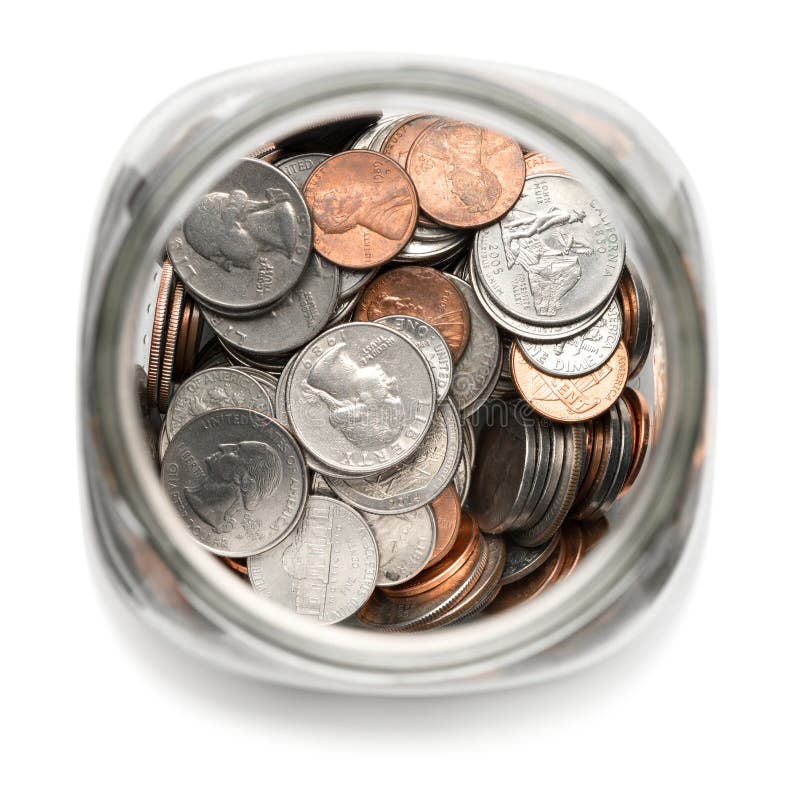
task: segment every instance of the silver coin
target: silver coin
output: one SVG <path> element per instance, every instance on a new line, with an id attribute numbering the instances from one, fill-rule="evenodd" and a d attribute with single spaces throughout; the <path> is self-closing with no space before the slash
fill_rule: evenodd
<path id="1" fill-rule="evenodd" d="M 591 518 L 596 518 L 606 513 L 617 498 L 629 471 L 633 455 L 633 421 L 627 403 L 623 400 L 618 400 L 609 410 L 618 414 L 620 421 L 620 439 L 617 448 L 618 454 L 613 476 L 605 493 L 601 494 L 599 504 Z"/>
<path id="2" fill-rule="evenodd" d="M 465 505 L 470 490 L 471 482 L 471 472 L 472 468 L 469 462 L 466 454 L 461 457 L 455 474 L 453 480 L 453 484 L 459 496 L 461 506 Z"/>
<path id="3" fill-rule="evenodd" d="M 165 422 L 169 439 L 174 438 L 178 430 L 195 417 L 216 409 L 237 408 L 254 410 L 269 415 L 274 415 L 275 409 L 272 401 L 265 389 L 256 379 L 234 367 L 214 367 L 197 372 L 183 382 L 172 398 L 168 407 Z"/>
<path id="4" fill-rule="evenodd" d="M 304 448 L 323 464 L 353 476 L 369 475 L 397 464 L 412 454 L 421 443 L 432 422 L 436 406 L 436 389 L 431 370 L 422 354 L 402 335 L 374 323 L 361 322 L 347 324 L 331 329 L 303 350 L 288 381 L 286 403 L 291 424 Z"/>
<path id="5" fill-rule="evenodd" d="M 240 316 L 223 315 L 205 307 L 201 309 L 206 320 L 223 342 L 250 356 L 271 356 L 285 353 L 297 349 L 319 334 L 326 326 L 338 302 L 339 271 L 337 267 L 313 253 L 299 281 L 282 299 L 256 315 Z"/>
<path id="6" fill-rule="evenodd" d="M 559 533 L 555 533 L 548 542 L 537 547 L 531 548 L 522 547 L 510 541 L 506 541 L 506 558 L 500 581 L 501 585 L 505 585 L 515 582 L 532 573 L 542 565 L 558 547 L 561 538 Z"/>
<path id="7" fill-rule="evenodd" d="M 378 272 L 380 268 L 366 269 L 351 269 L 338 266 L 340 275 L 339 292 L 339 298 L 340 302 L 352 297 L 359 293 L 375 276 Z"/>
<path id="8" fill-rule="evenodd" d="M 158 450 L 159 462 L 164 460 L 163 459 L 170 441 L 166 431 L 166 423 L 163 423 L 159 432 L 158 439 Z"/>
<path id="9" fill-rule="evenodd" d="M 422 353 L 432 370 L 437 392 L 437 401 L 440 403 L 446 398 L 452 382 L 454 369 L 452 357 L 449 347 L 439 332 L 429 324 L 419 318 L 403 315 L 391 315 L 376 319 L 375 323 L 391 328 L 409 339 Z"/>
<path id="10" fill-rule="evenodd" d="M 412 578 L 424 568 L 434 548 L 436 539 L 436 528 L 434 514 L 428 505 L 407 512 L 389 515 L 361 512 L 364 518 L 372 531 L 376 541 L 378 552 L 378 576 L 376 582 L 376 586 L 390 586 L 402 583 Z"/>
<path id="11" fill-rule="evenodd" d="M 270 373 L 258 369 L 254 367 L 238 365 L 233 367 L 245 373 L 258 381 L 269 396 L 274 407 L 276 402 L 277 386 L 278 380 L 276 376 Z"/>
<path id="12" fill-rule="evenodd" d="M 339 622 L 354 614 L 371 595 L 375 587 L 378 569 L 378 551 L 372 532 L 363 517 L 356 511 L 340 501 L 322 495 L 312 495 L 308 499 L 302 519 L 291 534 L 275 547 L 248 558 L 248 575 L 255 590 L 298 614 L 307 616 L 323 624 Z"/>
<path id="13" fill-rule="evenodd" d="M 472 287 L 466 282 L 450 274 L 444 274 L 461 292 L 469 308 L 471 319 L 471 331 L 467 345 L 455 368 L 451 390 L 451 396 L 457 408 L 466 415 L 471 414 L 479 408 L 479 399 L 491 392 L 490 383 L 499 376 L 498 368 L 501 349 L 500 339 L 496 325 L 480 303 Z"/>
<path id="14" fill-rule="evenodd" d="M 647 358 L 652 341 L 653 327 L 652 307 L 649 295 L 639 272 L 630 261 L 626 261 L 626 268 L 630 276 L 633 287 L 637 311 L 633 320 L 634 326 L 631 331 L 629 357 L 629 380 L 633 379 L 641 370 Z"/>
<path id="15" fill-rule="evenodd" d="M 274 546 L 289 533 L 301 516 L 307 493 L 307 473 L 301 450 L 287 430 L 273 419 L 263 414 L 245 409 L 216 409 L 195 418 L 179 429 L 170 442 L 162 463 L 161 480 L 171 500 L 196 540 L 205 548 L 219 555 L 246 556 Z"/>
<path id="16" fill-rule="evenodd" d="M 439 495 L 453 479 L 462 453 L 462 433 L 460 417 L 450 401 L 445 401 L 436 412 L 433 422 L 422 443 L 412 456 L 400 464 L 374 475 L 358 479 L 326 478 L 330 486 L 340 498 L 360 509 L 379 514 L 391 514 L 409 511 L 428 503 Z"/>
<path id="17" fill-rule="evenodd" d="M 524 356 L 541 371 L 555 376 L 566 377 L 575 377 L 587 374 L 596 370 L 608 361 L 618 346 L 622 332 L 622 312 L 619 302 L 615 297 L 599 320 L 585 331 L 573 337 L 555 343 L 536 343 L 521 338 L 517 341 Z"/>
<path id="18" fill-rule="evenodd" d="M 276 162 L 275 166 L 288 177 L 298 189 L 302 192 L 308 178 L 313 170 L 323 162 L 328 159 L 330 155 L 319 153 L 309 153 L 290 156 L 282 159 Z"/>
<path id="19" fill-rule="evenodd" d="M 257 311 L 278 300 L 299 281 L 311 253 L 311 221 L 308 209 L 300 192 L 290 179 L 274 166 L 258 160 L 244 159 L 199 202 L 168 240 L 167 250 L 178 274 L 191 294 L 202 302 L 229 313 Z"/>
<path id="20" fill-rule="evenodd" d="M 546 326 L 557 326 L 576 321 L 593 314 L 611 298 L 621 275 L 624 259 L 624 240 L 609 213 L 578 181 L 563 175 L 536 175 L 527 178 L 522 194 L 510 212 L 496 223 L 479 231 L 475 241 L 475 254 L 478 276 L 490 299 L 507 312 L 523 320 Z"/>

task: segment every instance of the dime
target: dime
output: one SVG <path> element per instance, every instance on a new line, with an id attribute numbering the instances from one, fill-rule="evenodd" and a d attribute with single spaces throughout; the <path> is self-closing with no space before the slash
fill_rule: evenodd
<path id="1" fill-rule="evenodd" d="M 269 415 L 274 415 L 274 407 L 270 398 L 257 380 L 237 369 L 228 367 L 215 367 L 198 372 L 182 383 L 170 402 L 165 421 L 168 437 L 172 439 L 180 428 L 196 417 L 216 409 L 238 408 L 249 409 Z"/>
<path id="2" fill-rule="evenodd" d="M 436 536 L 434 548 L 425 567 L 431 566 L 441 560 L 452 548 L 455 542 L 461 519 L 461 501 L 455 486 L 451 483 L 442 493 L 429 504 L 433 512 L 436 528 Z"/>
<path id="3" fill-rule="evenodd" d="M 546 561 L 561 543 L 560 535 L 557 531 L 545 544 L 532 548 L 522 547 L 509 540 L 506 541 L 506 557 L 500 581 L 501 585 L 506 585 L 521 579 L 531 574 Z"/>
<path id="4" fill-rule="evenodd" d="M 624 484 L 619 494 L 621 496 L 627 491 L 637 478 L 642 466 L 650 441 L 650 420 L 648 407 L 645 399 L 641 392 L 630 387 L 626 387 L 621 397 L 627 405 L 633 420 L 633 452 L 631 465 Z"/>
<path id="5" fill-rule="evenodd" d="M 223 341 L 250 356 L 267 356 L 281 354 L 295 350 L 317 336 L 326 326 L 336 306 L 339 295 L 339 269 L 313 253 L 311 258 L 299 281 L 285 297 L 257 315 L 241 316 L 222 315 L 209 308 L 203 310 L 206 319 L 215 332 Z"/>
<path id="6" fill-rule="evenodd" d="M 471 285 L 449 273 L 444 275 L 461 293 L 469 309 L 471 330 L 465 349 L 455 368 L 451 390 L 451 397 L 457 408 L 465 415 L 473 414 L 487 398 L 499 376 L 501 349 L 500 338 L 495 323 L 482 307 Z"/>
<path id="7" fill-rule="evenodd" d="M 522 190 L 525 178 L 525 167 L 520 147 L 513 139 L 471 124 L 448 120 L 442 120 L 430 126 L 419 135 L 411 148 L 407 161 L 408 172 L 417 189 L 421 208 L 430 218 L 446 226 L 458 228 L 480 227 L 493 222 L 502 216 L 514 205 Z"/>
<path id="8" fill-rule="evenodd" d="M 286 402 L 290 422 L 303 446 L 324 465 L 353 476 L 369 475 L 397 464 L 412 454 L 421 443 L 433 420 L 436 407 L 436 390 L 431 371 L 421 353 L 406 338 L 390 329 L 370 323 L 351 323 L 330 330 L 302 351 L 288 380 Z"/>
<path id="9" fill-rule="evenodd" d="M 182 316 L 185 291 L 182 283 L 176 282 L 173 291 L 172 299 L 166 331 L 163 353 L 159 377 L 158 394 L 158 407 L 160 414 L 166 412 L 172 390 L 175 356 L 179 330 Z"/>
<path id="10" fill-rule="evenodd" d="M 301 522 L 279 545 L 248 558 L 247 567 L 251 582 L 256 591 L 301 615 L 310 617 L 323 624 L 339 622 L 358 611 L 374 590 L 378 569 L 378 553 L 375 540 L 365 520 L 354 509 L 333 498 L 316 495 L 309 497 Z"/>
<path id="11" fill-rule="evenodd" d="M 440 404 L 446 397 L 450 389 L 453 377 L 453 360 L 447 344 L 438 331 L 420 318 L 404 315 L 392 315 L 375 319 L 375 323 L 391 328 L 408 338 L 420 351 L 426 359 L 433 373 L 437 394 L 437 400 Z"/>
<path id="12" fill-rule="evenodd" d="M 174 281 L 174 274 L 173 267 L 169 262 L 165 262 L 162 267 L 158 292 L 153 314 L 153 323 L 150 343 L 147 376 L 146 392 L 147 404 L 155 408 L 158 404 L 158 392 L 164 345 L 164 341 L 169 301 Z"/>
<path id="13" fill-rule="evenodd" d="M 609 361 L 592 373 L 576 378 L 562 378 L 543 373 L 528 362 L 516 344 L 512 347 L 512 374 L 518 390 L 532 408 L 543 415 L 559 422 L 572 423 L 587 420 L 603 413 L 617 400 L 626 384 L 628 369 L 627 353 L 624 344 L 620 343 Z"/>
<path id="14" fill-rule="evenodd" d="M 429 558 L 434 547 L 436 535 L 433 512 L 427 505 L 411 511 L 399 514 L 383 515 L 362 512 L 375 538 L 378 552 L 378 569 L 377 586 L 390 586 L 402 583 L 410 579 L 422 570 Z"/>
<path id="15" fill-rule="evenodd" d="M 462 294 L 444 275 L 433 269 L 419 266 L 407 266 L 386 272 L 371 282 L 364 292 L 355 310 L 354 320 L 373 321 L 382 317 L 400 314 L 420 318 L 435 328 L 448 344 L 455 363 L 460 358 L 466 348 L 470 335 L 470 310 Z"/>
<path id="16" fill-rule="evenodd" d="M 624 241 L 607 211 L 577 180 L 561 175 L 541 175 L 527 178 L 523 193 L 511 212 L 499 222 L 479 232 L 474 246 L 478 278 L 493 302 L 505 311 L 523 320 L 545 326 L 560 326 L 577 321 L 595 313 L 608 302 L 616 289 L 624 263 Z"/>
<path id="17" fill-rule="evenodd" d="M 622 332 L 622 313 L 619 302 L 614 299 L 598 321 L 585 331 L 573 337 L 553 343 L 535 343 L 529 340 L 519 339 L 517 343 L 525 358 L 539 370 L 550 375 L 572 377 L 585 375 L 598 369 L 612 356 L 620 341 Z"/>
<path id="18" fill-rule="evenodd" d="M 352 150 L 333 156 L 316 168 L 306 182 L 304 194 L 312 215 L 315 248 L 323 256 L 339 265 L 354 268 L 371 268 L 389 261 L 403 248 L 410 239 L 416 224 L 418 209 L 416 193 L 409 177 L 395 162 L 384 156 L 373 152 Z"/>
<path id="19" fill-rule="evenodd" d="M 205 304 L 210 304 L 226 314 L 256 311 L 276 301 L 288 292 L 299 280 L 311 253 L 311 222 L 308 209 L 299 191 L 288 177 L 275 167 L 260 160 L 244 159 L 199 202 L 169 239 L 167 247 L 170 258 L 188 291 Z"/>
<path id="20" fill-rule="evenodd" d="M 306 184 L 308 178 L 315 168 L 330 157 L 329 155 L 320 153 L 308 153 L 287 157 L 277 161 L 275 164 L 278 169 L 286 175 L 301 192 Z"/>
<path id="21" fill-rule="evenodd" d="M 196 540 L 207 549 L 219 555 L 238 557 L 250 555 L 276 545 L 290 532 L 301 515 L 307 492 L 307 476 L 302 453 L 290 434 L 271 417 L 246 409 L 234 408 L 213 410 L 191 420 L 179 429 L 170 442 L 162 463 L 161 480 L 175 507 Z"/>
<path id="22" fill-rule="evenodd" d="M 359 509 L 379 514 L 393 514 L 409 511 L 427 504 L 441 493 L 451 481 L 456 471 L 462 450 L 462 432 L 460 418 L 449 399 L 436 410 L 433 422 L 422 443 L 410 458 L 401 463 L 374 475 L 357 479 L 350 479 L 327 477 L 327 482 L 340 498 Z"/>

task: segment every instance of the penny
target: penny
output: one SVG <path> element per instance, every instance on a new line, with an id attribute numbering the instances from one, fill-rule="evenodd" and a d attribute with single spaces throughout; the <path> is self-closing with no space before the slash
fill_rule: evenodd
<path id="1" fill-rule="evenodd" d="M 500 338 L 496 325 L 481 305 L 471 285 L 461 279 L 450 274 L 445 274 L 446 278 L 458 289 L 468 306 L 470 317 L 470 332 L 466 347 L 456 365 L 452 381 L 451 396 L 457 408 L 466 416 L 474 413 L 486 400 L 499 376 L 501 349 Z"/>
<path id="2" fill-rule="evenodd" d="M 177 381 L 182 380 L 191 373 L 196 355 L 202 327 L 202 318 L 199 307 L 191 297 L 184 295 L 184 310 L 178 334 L 178 343 L 176 349 L 176 355 L 174 367 L 174 376 Z"/>
<path id="3" fill-rule="evenodd" d="M 620 341 L 622 333 L 622 312 L 619 301 L 614 299 L 597 322 L 578 335 L 554 343 L 536 343 L 520 338 L 517 343 L 525 358 L 539 370 L 550 375 L 558 376 L 575 377 L 587 374 L 598 369 L 612 356 Z"/>
<path id="4" fill-rule="evenodd" d="M 522 190 L 525 178 L 525 165 L 520 147 L 514 140 L 495 132 L 462 122 L 441 119 L 420 133 L 412 145 L 407 160 L 407 169 L 417 189 L 421 208 L 430 218 L 446 226 L 457 228 L 473 228 L 490 224 L 505 214 L 516 202 Z"/>
<path id="5" fill-rule="evenodd" d="M 634 435 L 632 460 L 628 474 L 619 495 L 624 495 L 637 478 L 641 470 L 650 441 L 650 419 L 648 407 L 645 399 L 641 392 L 631 387 L 626 387 L 622 394 L 622 398 L 626 403 L 633 419 L 633 429 Z"/>
<path id="6" fill-rule="evenodd" d="M 506 557 L 500 581 L 501 585 L 506 585 L 521 579 L 531 574 L 546 561 L 561 543 L 560 536 L 557 532 L 545 544 L 532 548 L 522 547 L 509 540 L 506 541 Z"/>
<path id="7" fill-rule="evenodd" d="M 524 191 L 511 212 L 499 222 L 480 231 L 476 238 L 474 251 L 477 275 L 491 300 L 505 311 L 523 320 L 545 326 L 560 326 L 577 321 L 595 313 L 609 301 L 617 287 L 624 263 L 624 242 L 607 209 L 576 180 L 562 175 L 541 175 L 526 178 Z"/>
<path id="8" fill-rule="evenodd" d="M 387 328 L 370 323 L 350 323 L 330 330 L 305 348 L 300 354 L 287 383 L 286 405 L 291 425 L 304 447 L 324 465 L 353 476 L 369 475 L 397 464 L 412 454 L 422 442 L 433 420 L 436 407 L 436 388 L 430 368 L 419 350 L 403 336 Z"/>
<path id="9" fill-rule="evenodd" d="M 433 422 L 422 443 L 409 459 L 377 474 L 359 479 L 327 478 L 327 482 L 340 498 L 359 509 L 380 514 L 391 514 L 409 511 L 427 504 L 442 492 L 451 481 L 456 471 L 462 450 L 462 434 L 460 417 L 450 401 L 445 401 L 436 411 Z"/>
<path id="10" fill-rule="evenodd" d="M 468 343 L 470 335 L 470 310 L 462 294 L 444 275 L 433 269 L 420 266 L 404 266 L 384 273 L 371 282 L 364 292 L 355 310 L 354 319 L 373 321 L 382 317 L 400 314 L 420 318 L 435 328 L 449 345 L 454 362 L 458 362 Z"/>
<path id="11" fill-rule="evenodd" d="M 545 374 L 529 363 L 516 344 L 512 348 L 511 364 L 514 381 L 521 395 L 534 410 L 549 418 L 560 422 L 571 423 L 588 420 L 605 412 L 620 396 L 627 380 L 628 366 L 627 354 L 624 344 L 620 343 L 611 358 L 596 371 L 577 378 L 563 378 Z"/>
<path id="12" fill-rule="evenodd" d="M 313 253 L 300 279 L 287 295 L 257 315 L 242 316 L 222 315 L 209 308 L 203 310 L 206 320 L 223 341 L 250 356 L 270 356 L 296 350 L 318 335 L 326 326 L 336 306 L 339 295 L 339 269 Z"/>
<path id="13" fill-rule="evenodd" d="M 466 513 L 462 513 L 459 529 L 455 543 L 449 553 L 433 566 L 424 570 L 414 578 L 401 585 L 384 589 L 387 594 L 394 597 L 400 597 L 417 595 L 434 588 L 447 580 L 458 572 L 478 545 L 481 537 L 477 524 L 472 516 Z"/>
<path id="14" fill-rule="evenodd" d="M 311 219 L 303 197 L 290 179 L 275 167 L 261 160 L 244 159 L 206 195 L 198 203 L 168 240 L 167 247 L 170 258 L 187 290 L 200 301 L 228 314 L 256 311 L 275 302 L 288 292 L 299 280 L 311 253 Z"/>
<path id="15" fill-rule="evenodd" d="M 167 325 L 159 378 L 158 393 L 158 407 L 160 414 L 166 412 L 172 388 L 175 359 L 175 354 L 183 308 L 185 291 L 181 283 L 177 282 L 174 286 Z"/>
<path id="16" fill-rule="evenodd" d="M 172 290 L 174 279 L 173 267 L 169 262 L 165 262 L 162 267 L 158 291 L 153 313 L 153 323 L 150 341 L 147 376 L 146 392 L 147 404 L 152 407 L 158 407 L 158 392 L 165 336 L 170 295 Z"/>
<path id="17" fill-rule="evenodd" d="M 174 438 L 178 430 L 194 418 L 212 410 L 233 408 L 248 409 L 270 415 L 274 414 L 274 407 L 270 398 L 258 381 L 237 369 L 228 367 L 215 367 L 198 372 L 182 383 L 170 402 L 165 421 L 169 438 Z"/>
<path id="18" fill-rule="evenodd" d="M 223 556 L 220 559 L 224 564 L 238 574 L 247 577 L 248 573 L 246 559 L 238 558 L 234 558 Z"/>
<path id="19" fill-rule="evenodd" d="M 307 476 L 302 452 L 288 432 L 273 419 L 254 411 L 236 408 L 213 410 L 190 420 L 173 436 L 162 462 L 161 480 L 173 504 L 196 540 L 205 548 L 218 555 L 242 557 L 264 550 L 278 543 L 290 532 L 301 516 L 307 493 Z"/>
<path id="20" fill-rule="evenodd" d="M 365 520 L 355 510 L 339 501 L 325 496 L 314 495 L 308 498 L 301 522 L 282 542 L 268 550 L 249 557 L 247 565 L 250 580 L 256 591 L 299 614 L 325 624 L 340 622 L 360 609 L 374 589 L 378 571 L 378 553 L 375 540 Z"/>
<path id="21" fill-rule="evenodd" d="M 436 535 L 433 512 L 427 505 L 408 512 L 388 515 L 373 514 L 368 512 L 361 513 L 375 537 L 378 553 L 378 573 L 376 586 L 391 586 L 407 581 L 419 573 L 426 564 L 434 547 Z"/>
<path id="22" fill-rule="evenodd" d="M 426 568 L 439 562 L 452 548 L 455 542 L 460 525 L 462 511 L 460 498 L 455 486 L 451 483 L 443 492 L 431 501 L 430 505 L 435 519 L 436 531 L 435 545 L 426 565 Z"/>
<path id="23" fill-rule="evenodd" d="M 437 394 L 437 400 L 440 404 L 446 397 L 451 387 L 454 367 L 451 353 L 447 344 L 439 332 L 422 319 L 404 315 L 393 315 L 374 319 L 376 323 L 391 328 L 408 338 L 420 351 L 426 359 L 433 373 Z"/>
<path id="24" fill-rule="evenodd" d="M 382 145 L 381 152 L 399 164 L 402 168 L 406 168 L 410 149 L 421 133 L 440 120 L 434 116 L 418 115 L 409 118 L 405 116 L 390 133 Z"/>
<path id="25" fill-rule="evenodd" d="M 629 379 L 634 378 L 641 370 L 647 358 L 652 340 L 653 325 L 650 301 L 647 291 L 637 269 L 627 259 L 619 285 L 619 293 L 623 309 L 623 338 L 630 358 Z"/>
<path id="26" fill-rule="evenodd" d="M 576 522 L 571 522 L 564 525 L 561 534 L 565 549 L 564 559 L 557 575 L 557 580 L 562 580 L 569 576 L 575 569 L 585 551 L 581 525 Z"/>
<path id="27" fill-rule="evenodd" d="M 400 252 L 410 239 L 417 221 L 418 207 L 415 189 L 407 174 L 392 160 L 377 153 L 352 150 L 333 156 L 318 166 L 306 181 L 304 193 L 313 221 L 314 246 L 320 254 L 338 265 L 353 268 L 371 268 L 389 261 Z"/>

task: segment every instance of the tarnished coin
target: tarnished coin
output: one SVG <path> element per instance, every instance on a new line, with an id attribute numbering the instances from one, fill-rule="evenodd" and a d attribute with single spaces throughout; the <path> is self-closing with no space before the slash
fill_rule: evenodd
<path id="1" fill-rule="evenodd" d="M 204 308 L 203 313 L 209 324 L 223 341 L 250 356 L 267 356 L 281 354 L 295 350 L 319 334 L 326 326 L 337 304 L 339 296 L 339 269 L 334 265 L 325 261 L 314 253 L 297 284 L 282 299 L 256 315 L 240 316 L 222 315 L 209 308 Z"/>
<path id="2" fill-rule="evenodd" d="M 436 407 L 436 388 L 430 368 L 419 350 L 403 336 L 389 329 L 370 323 L 351 323 L 330 330 L 302 351 L 288 380 L 286 402 L 291 425 L 304 447 L 320 462 L 342 473 L 356 476 L 369 475 L 397 464 L 412 454 L 421 443 L 433 420 Z"/>
<path id="3" fill-rule="evenodd" d="M 307 616 L 324 624 L 339 622 L 358 611 L 374 590 L 378 569 L 378 553 L 375 540 L 365 520 L 354 509 L 333 498 L 315 495 L 309 498 L 301 521 L 292 533 L 278 545 L 257 555 L 250 555 L 247 564 L 249 577 L 255 590 L 301 615 Z"/>
<path id="4" fill-rule="evenodd" d="M 459 415 L 448 399 L 436 411 L 433 422 L 422 443 L 410 458 L 401 463 L 374 475 L 358 479 L 326 478 L 327 482 L 340 498 L 359 509 L 379 514 L 391 514 L 409 511 L 427 504 L 441 493 L 451 481 L 456 471 L 462 450 L 462 430 Z"/>
<path id="5" fill-rule="evenodd" d="M 544 373 L 556 376 L 577 377 L 595 371 L 611 358 L 620 342 L 622 331 L 622 313 L 619 302 L 615 298 L 598 321 L 585 331 L 573 337 L 553 343 L 537 343 L 520 338 L 517 342 L 520 350 L 528 361 Z"/>
<path id="6" fill-rule="evenodd" d="M 275 420 L 257 412 L 236 408 L 210 411 L 191 420 L 179 429 L 170 442 L 162 463 L 161 480 L 171 500 L 194 537 L 203 546 L 215 554 L 239 557 L 250 555 L 276 545 L 290 532 L 301 515 L 307 493 L 307 476 L 303 455 L 291 435 Z"/>
<path id="7" fill-rule="evenodd" d="M 608 212 L 580 183 L 567 176 L 543 175 L 527 178 L 522 195 L 510 213 L 499 222 L 479 232 L 475 244 L 477 275 L 491 300 L 505 311 L 523 320 L 546 326 L 561 326 L 592 315 L 610 299 L 617 287 L 624 261 L 624 241 Z"/>
<path id="8" fill-rule="evenodd" d="M 372 531 L 376 541 L 378 552 L 378 569 L 377 586 L 390 586 L 402 583 L 410 579 L 422 570 L 429 558 L 434 547 L 436 537 L 435 520 L 431 510 L 427 505 L 411 511 L 400 514 L 382 515 L 362 512 L 364 518 Z"/>
<path id="9" fill-rule="evenodd" d="M 504 585 L 517 581 L 531 574 L 543 564 L 561 543 L 559 532 L 555 534 L 545 544 L 532 548 L 522 547 L 508 539 L 506 543 L 506 557 L 500 583 Z"/>
<path id="10" fill-rule="evenodd" d="M 457 408 L 466 415 L 474 413 L 488 396 L 499 375 L 501 344 L 496 325 L 481 305 L 471 285 L 461 279 L 450 274 L 444 275 L 461 293 L 469 309 L 471 330 L 464 352 L 456 365 L 451 390 L 451 397 Z"/>
<path id="11" fill-rule="evenodd" d="M 410 239 L 417 221 L 418 207 L 415 189 L 409 177 L 395 162 L 380 154 L 362 150 L 350 150 L 331 157 L 315 169 L 306 182 L 304 194 L 312 215 L 315 248 L 324 257 L 339 265 L 352 268 L 371 268 L 389 261 L 403 248 Z"/>
<path id="12" fill-rule="evenodd" d="M 529 363 L 516 344 L 512 348 L 511 364 L 514 381 L 521 395 L 534 410 L 554 420 L 565 423 L 584 421 L 602 414 L 619 398 L 626 384 L 628 372 L 628 360 L 624 344 L 620 343 L 611 358 L 597 370 L 584 376 L 573 378 L 556 377 L 542 372 Z"/>
<path id="13" fill-rule="evenodd" d="M 440 404 L 447 396 L 452 382 L 454 366 L 451 353 L 447 344 L 438 331 L 422 319 L 405 315 L 392 315 L 375 319 L 375 323 L 391 328 L 407 337 L 420 351 L 426 359 L 433 373 L 437 394 L 437 399 Z"/>
<path id="14" fill-rule="evenodd" d="M 470 337 L 470 312 L 466 301 L 457 287 L 450 283 L 446 277 L 434 269 L 420 266 L 406 266 L 388 271 L 371 282 L 364 292 L 355 310 L 354 320 L 372 321 L 385 316 L 402 314 L 422 319 L 435 328 L 449 345 L 454 362 L 458 362 L 465 349 Z"/>
<path id="15" fill-rule="evenodd" d="M 216 409 L 234 408 L 249 409 L 268 415 L 274 415 L 274 406 L 269 396 L 259 382 L 239 369 L 228 367 L 216 367 L 199 371 L 182 383 L 170 402 L 165 421 L 168 436 L 171 440 L 181 428 L 193 418 Z"/>
<path id="16" fill-rule="evenodd" d="M 498 133 L 469 124 L 450 120 L 442 120 L 426 128 L 415 140 L 408 155 L 407 169 L 417 189 L 421 208 L 430 218 L 446 226 L 458 228 L 480 227 L 493 222 L 506 213 L 518 199 L 525 179 L 525 167 L 520 147 L 514 140 Z"/>
<path id="17" fill-rule="evenodd" d="M 425 567 L 431 566 L 441 560 L 452 548 L 455 542 L 460 525 L 461 515 L 461 499 L 454 485 L 450 484 L 443 492 L 432 501 L 430 505 L 434 515 L 436 527 L 436 535 L 435 546 Z"/>
<path id="18" fill-rule="evenodd" d="M 188 291 L 201 301 L 227 313 L 238 313 L 256 311 L 276 301 L 288 292 L 300 278 L 311 252 L 311 219 L 303 197 L 290 179 L 275 167 L 260 160 L 244 159 L 196 205 L 167 243 L 169 256 Z"/>

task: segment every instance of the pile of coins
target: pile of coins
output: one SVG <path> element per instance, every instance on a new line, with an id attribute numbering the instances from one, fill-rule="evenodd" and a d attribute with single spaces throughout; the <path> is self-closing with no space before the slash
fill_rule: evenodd
<path id="1" fill-rule="evenodd" d="M 245 157 L 203 197 L 168 239 L 153 315 L 145 398 L 159 427 L 157 451 L 163 485 L 194 539 L 268 598 L 322 623 L 345 622 L 384 631 L 427 630 L 523 603 L 571 572 L 607 529 L 605 514 L 639 474 L 651 434 L 645 396 L 628 385 L 648 358 L 652 326 L 650 298 L 607 209 L 557 163 L 501 134 L 458 121 L 417 114 L 340 120 L 314 128 Z"/>

